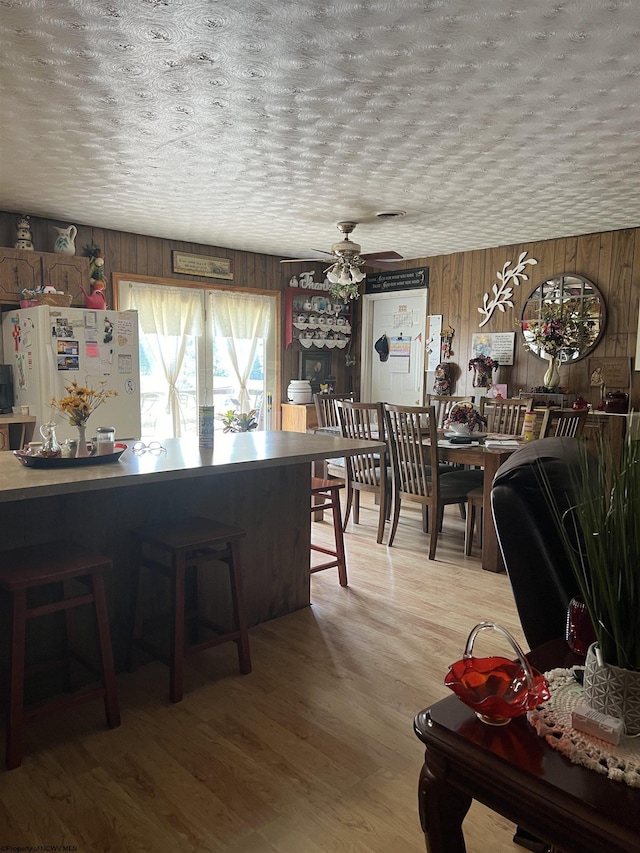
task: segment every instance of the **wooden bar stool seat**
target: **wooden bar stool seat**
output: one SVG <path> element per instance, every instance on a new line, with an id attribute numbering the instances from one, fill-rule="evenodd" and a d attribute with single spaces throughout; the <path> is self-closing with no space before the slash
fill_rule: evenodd
<path id="1" fill-rule="evenodd" d="M 39 717 L 97 698 L 103 698 L 107 723 L 112 729 L 120 725 L 120 718 L 104 586 L 103 573 L 113 565 L 108 558 L 75 543 L 62 541 L 0 552 L 0 590 L 11 596 L 12 618 L 10 676 L 6 739 L 6 764 L 8 769 L 20 767 L 22 754 L 22 732 L 24 725 Z M 70 658 L 75 658 L 101 676 L 101 686 L 83 688 L 32 707 L 24 707 L 25 678 L 37 672 L 68 663 Z M 26 668 L 26 634 L 27 620 L 63 611 L 66 617 L 66 656 Z M 73 609 L 92 604 L 96 619 L 100 656 L 99 669 L 90 663 L 71 646 L 73 639 Z M 47 597 L 56 599 L 45 603 L 30 602 L 29 591 L 50 587 Z M 84 588 L 80 595 L 72 595 L 71 584 L 80 581 Z"/>
<path id="2" fill-rule="evenodd" d="M 135 647 L 141 648 L 168 665 L 170 669 L 170 701 L 176 703 L 183 699 L 184 655 L 232 641 L 237 645 L 240 673 L 245 674 L 251 673 L 251 661 L 238 541 L 246 535 L 244 530 L 204 518 L 190 517 L 182 520 L 151 525 L 135 532 L 140 547 L 138 564 L 139 570 L 131 651 L 132 658 Z M 169 579 L 171 604 L 170 646 L 168 654 L 143 636 L 144 611 L 142 605 L 140 572 L 142 567 Z M 219 572 L 218 563 L 227 564 L 234 626 L 222 628 L 204 615 L 204 603 L 198 595 L 198 571 Z M 200 635 L 201 626 L 214 633 L 203 639 Z M 192 606 L 187 607 L 188 592 L 192 593 Z M 194 630 L 188 634 L 186 626 Z"/>
<path id="3" fill-rule="evenodd" d="M 321 509 L 331 509 L 333 514 L 333 521 L 335 544 L 335 548 L 331 549 L 311 543 L 311 550 L 329 555 L 332 559 L 311 567 L 311 574 L 329 568 L 338 567 L 339 584 L 344 587 L 348 586 L 342 520 L 340 502 L 340 490 L 344 488 L 343 482 L 312 477 L 311 495 L 312 499 L 311 513 L 318 510 L 318 505 L 314 505 L 313 500 L 321 497 L 324 501 L 321 505 Z"/>

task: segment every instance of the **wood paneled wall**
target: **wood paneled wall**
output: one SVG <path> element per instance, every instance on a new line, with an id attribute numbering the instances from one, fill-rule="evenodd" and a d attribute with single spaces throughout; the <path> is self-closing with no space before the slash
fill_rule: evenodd
<path id="1" fill-rule="evenodd" d="M 640 228 L 621 230 L 417 259 L 399 266 L 411 267 L 430 266 L 429 312 L 443 315 L 443 323 L 455 328 L 452 361 L 459 369 L 455 393 L 472 393 L 471 374 L 466 370 L 471 354 L 471 334 L 480 331 L 493 332 L 516 331 L 515 364 L 510 367 L 502 367 L 495 377 L 496 381 L 509 384 L 509 394 L 541 384 L 547 364 L 524 350 L 515 321 L 521 317 L 523 305 L 530 292 L 540 281 L 563 272 L 579 273 L 594 282 L 604 296 L 607 310 L 607 325 L 604 337 L 592 355 L 633 357 L 635 353 L 640 291 Z M 77 253 L 92 240 L 104 250 L 107 277 L 116 272 L 211 283 L 212 279 L 172 274 L 172 250 L 230 258 L 234 266 L 234 279 L 228 286 L 283 290 L 291 276 L 313 268 L 321 278 L 322 264 L 280 265 L 278 257 L 78 225 Z M 496 312 L 481 331 L 478 310 L 484 293 L 489 292 L 505 262 L 515 261 L 524 250 L 539 263 L 527 269 L 530 279 L 514 289 L 514 308 Z M 578 393 L 593 401 L 596 393 L 588 387 L 587 364 L 585 360 L 561 369 L 561 381 L 573 393 Z M 35 248 L 40 251 L 52 251 L 55 235 L 52 226 L 69 224 L 62 221 L 31 217 Z M 354 370 L 346 370 L 344 352 L 334 350 L 332 369 L 338 379 L 338 390 L 357 389 L 358 364 Z M 282 394 L 286 393 L 288 381 L 298 376 L 299 352 L 295 344 L 282 354 Z M 14 246 L 16 213 L 0 213 L 0 246 Z M 640 372 L 632 371 L 631 404 L 640 410 Z M 359 357 L 359 313 L 356 309 L 354 336 L 351 353 Z M 426 391 L 432 392 L 433 377 L 428 374 Z"/>
<path id="2" fill-rule="evenodd" d="M 501 368 L 494 376 L 495 381 L 508 384 L 509 394 L 540 385 L 548 363 L 525 351 L 515 320 L 521 318 L 525 301 L 535 286 L 546 279 L 564 272 L 577 273 L 591 280 L 604 296 L 607 312 L 605 335 L 591 355 L 635 357 L 640 293 L 640 227 L 622 230 L 520 244 L 414 260 L 405 267 L 430 266 L 429 313 L 443 315 L 443 324 L 455 328 L 452 361 L 460 368 L 454 394 L 473 394 L 472 375 L 467 369 L 471 354 L 471 335 L 478 332 L 516 332 L 515 365 Z M 529 280 L 514 288 L 514 309 L 506 308 L 504 314 L 497 310 L 483 329 L 478 328 L 481 317 L 477 310 L 484 296 L 497 281 L 496 275 L 507 261 L 516 261 L 522 251 L 538 261 L 537 265 L 527 267 Z M 598 398 L 597 389 L 590 389 L 586 359 L 560 369 L 561 385 L 593 402 Z M 632 371 L 631 406 L 640 410 L 640 371 Z M 433 375 L 428 373 L 426 391 L 432 393 Z"/>
<path id="3" fill-rule="evenodd" d="M 110 306 L 114 305 L 111 287 L 111 274 L 116 272 L 199 283 L 223 285 L 230 288 L 241 287 L 283 291 L 292 275 L 315 268 L 317 279 L 321 279 L 323 264 L 281 265 L 279 257 L 274 256 L 92 227 L 75 222 L 78 229 L 76 240 L 76 254 L 81 255 L 84 246 L 94 241 L 105 253 L 105 267 L 108 284 L 107 299 Z M 232 259 L 234 274 L 233 282 L 172 273 L 172 254 L 173 250 Z M 56 236 L 53 226 L 63 227 L 70 223 L 65 221 L 30 217 L 35 251 L 52 252 Z M 282 353 L 281 393 L 284 402 L 289 379 L 298 378 L 299 364 L 299 345 L 294 345 Z M 11 247 L 15 244 L 17 214 L 0 211 L 0 246 Z M 348 388 L 352 382 L 346 377 L 344 351 L 334 351 L 332 369 L 337 378 L 339 388 Z M 284 340 L 284 331 L 282 327 L 280 340 Z M 281 314 L 284 324 L 284 305 Z"/>

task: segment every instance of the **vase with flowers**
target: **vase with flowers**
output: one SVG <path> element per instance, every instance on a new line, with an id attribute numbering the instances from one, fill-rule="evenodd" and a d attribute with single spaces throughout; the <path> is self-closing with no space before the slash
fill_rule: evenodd
<path id="1" fill-rule="evenodd" d="M 492 386 L 493 382 L 493 370 L 499 366 L 500 363 L 488 356 L 480 354 L 469 361 L 469 370 L 474 370 L 473 381 L 473 387 L 482 388 L 488 388 Z"/>
<path id="2" fill-rule="evenodd" d="M 549 366 L 543 378 L 544 387 L 549 391 L 557 389 L 560 382 L 559 365 L 576 358 L 576 354 L 584 352 L 596 339 L 598 332 L 598 324 L 588 313 L 588 308 L 578 299 L 542 302 L 537 317 L 530 319 L 523 319 L 521 325 L 525 341 L 524 347 L 549 361 Z"/>
<path id="3" fill-rule="evenodd" d="M 77 427 L 79 433 L 77 454 L 78 458 L 90 456 L 86 439 L 86 424 L 91 414 L 110 397 L 117 396 L 117 392 L 111 389 L 106 389 L 106 382 L 101 383 L 102 388 L 96 389 L 80 386 L 75 380 L 65 387 L 67 395 L 58 400 L 54 398 L 51 402 L 51 408 L 67 416 L 71 425 Z"/>
<path id="4" fill-rule="evenodd" d="M 454 404 L 444 422 L 444 427 L 449 431 L 464 435 L 468 435 L 477 430 L 481 430 L 486 424 L 486 420 L 474 406 L 471 402 L 463 401 Z"/>

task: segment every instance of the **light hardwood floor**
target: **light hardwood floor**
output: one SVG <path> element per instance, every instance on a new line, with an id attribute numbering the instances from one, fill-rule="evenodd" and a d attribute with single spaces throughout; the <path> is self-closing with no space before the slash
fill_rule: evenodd
<path id="1" fill-rule="evenodd" d="M 106 730 L 101 703 L 91 703 L 26 729 L 22 768 L 0 774 L 0 845 L 74 845 L 79 853 L 218 851 L 230 853 L 420 853 L 425 849 L 417 812 L 417 782 L 424 752 L 411 727 L 416 712 L 448 694 L 442 680 L 449 664 L 461 656 L 469 630 L 483 618 L 499 622 L 523 641 L 506 576 L 482 572 L 477 557 L 463 557 L 463 525 L 456 507 L 448 508 L 435 562 L 426 560 L 428 538 L 421 533 L 419 512 L 404 507 L 395 543 L 391 550 L 375 543 L 377 512 L 365 497 L 359 526 L 350 525 L 346 537 L 350 587 L 340 589 L 335 568 L 312 576 L 312 607 L 251 629 L 253 674 L 239 676 L 234 645 L 212 649 L 188 661 L 183 703 L 169 705 L 167 669 L 155 662 L 117 678 L 124 724 L 117 730 Z M 513 825 L 475 803 L 465 823 L 468 853 L 512 853 L 523 850 L 512 843 Z M 475 650 L 479 654 L 509 651 L 482 633 Z M 327 522 L 313 525 L 313 538 L 330 540 L 331 528 Z"/>

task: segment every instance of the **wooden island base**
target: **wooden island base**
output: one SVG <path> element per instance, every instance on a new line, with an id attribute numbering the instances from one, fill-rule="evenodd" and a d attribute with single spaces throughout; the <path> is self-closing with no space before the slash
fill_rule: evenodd
<path id="1" fill-rule="evenodd" d="M 310 605 L 310 497 L 311 461 L 356 452 L 364 443 L 331 437 L 288 433 L 251 434 L 217 437 L 214 454 L 177 440 L 167 442 L 167 454 L 134 456 L 128 449 L 119 463 L 79 469 L 40 470 L 23 468 L 8 453 L 0 462 L 0 529 L 4 530 L 0 550 L 67 537 L 101 551 L 112 559 L 115 567 L 106 582 L 116 669 L 125 667 L 131 632 L 135 547 L 132 532 L 146 523 L 194 514 L 242 527 L 248 533 L 241 546 L 245 596 L 249 625 L 254 625 Z M 211 596 L 214 617 L 228 612 L 225 572 L 220 572 L 223 586 Z M 155 607 L 155 595 L 150 595 L 150 608 Z"/>

